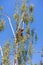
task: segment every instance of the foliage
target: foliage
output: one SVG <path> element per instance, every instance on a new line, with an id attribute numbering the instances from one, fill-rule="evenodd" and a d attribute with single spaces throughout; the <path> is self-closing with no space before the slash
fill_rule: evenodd
<path id="1" fill-rule="evenodd" d="M 2 63 L 2 64 L 7 65 L 9 65 L 9 57 L 10 49 L 10 45 L 8 41 L 4 46 L 3 51 Z"/>
<path id="2" fill-rule="evenodd" d="M 32 62 L 31 61 L 32 61 L 32 56 L 34 52 L 34 46 L 33 45 L 34 45 L 34 38 L 35 38 L 35 41 L 37 41 L 37 35 L 33 29 L 31 29 L 30 23 L 33 23 L 34 20 L 34 17 L 33 16 L 34 7 L 33 4 L 32 4 L 29 6 L 26 5 L 26 2 L 22 3 L 22 5 L 20 7 L 19 11 L 14 14 L 14 17 L 13 17 L 16 21 L 18 25 L 18 26 L 16 27 L 17 29 L 16 29 L 16 46 L 19 46 L 16 48 L 17 50 L 15 55 L 17 59 L 16 59 L 16 62 L 18 60 L 18 65 L 26 65 L 26 63 L 28 61 L 30 62 L 30 65 L 32 65 Z M 23 26 L 21 24 L 26 25 L 26 28 L 23 28 Z M 25 49 L 25 46 L 27 46 L 27 50 Z M 28 45 L 27 45 L 27 41 L 30 41 L 28 42 Z M 20 26 L 19 26 L 19 23 L 21 23 Z M 22 29 L 23 28 L 23 31 L 21 31 Z M 22 20 L 22 23 L 21 23 L 21 20 Z M 20 13 L 17 13 L 20 12 Z M 24 32 L 24 31 L 26 31 Z M 24 34 L 24 33 L 26 33 Z M 36 36 L 34 37 L 34 36 Z M 19 22 L 18 22 L 19 21 Z M 23 23 L 24 23 L 24 24 Z M 32 24 L 31 24 L 32 25 Z M 19 28 L 18 28 L 19 27 Z M 17 56 L 16 56 L 17 55 Z"/>
<path id="3" fill-rule="evenodd" d="M 0 30 L 1 32 L 4 28 L 4 21 L 5 20 L 1 19 L 2 14 L 0 12 Z M 0 11 L 4 10 L 3 9 L 2 5 L 1 7 L 0 5 Z"/>
<path id="4" fill-rule="evenodd" d="M 34 52 L 34 41 L 35 41 L 39 40 L 38 39 L 37 33 L 35 33 L 34 29 L 31 29 L 31 26 L 33 22 L 34 20 L 33 11 L 34 13 L 34 6 L 32 4 L 29 6 L 26 5 L 26 2 L 22 3 L 22 5 L 20 7 L 19 11 L 20 13 L 17 12 L 13 14 L 14 21 L 15 19 L 16 21 L 16 29 L 14 43 L 13 48 L 15 53 L 14 55 L 15 57 L 14 58 L 14 62 L 15 64 L 18 60 L 18 63 L 16 64 L 21 65 L 26 65 L 27 60 L 30 64 L 31 65 L 32 65 L 32 56 Z M 6 43 L 3 49 L 3 55 L 2 60 L 2 64 L 7 65 L 9 65 L 9 55 L 10 51 L 11 47 L 10 49 L 10 44 L 8 43 Z M 2 20 L 0 20 L 0 30 L 1 32 L 4 28 L 4 21 Z M 0 7 L 0 10 L 2 10 L 2 7 Z M 25 24 L 26 28 L 23 27 Z M 1 17 L 1 13 L 0 15 Z M 15 48 L 14 46 L 15 44 Z M 23 25 L 23 23 L 24 23 L 24 24 Z M 30 24 L 31 22 L 31 25 Z M 35 39 L 36 40 L 34 40 L 34 39 Z M 25 49 L 25 47 L 26 47 L 26 48 Z M 35 63 L 35 65 L 36 65 L 36 64 Z"/>
<path id="5" fill-rule="evenodd" d="M 0 20 L 0 30 L 1 32 L 4 28 L 4 20 Z"/>

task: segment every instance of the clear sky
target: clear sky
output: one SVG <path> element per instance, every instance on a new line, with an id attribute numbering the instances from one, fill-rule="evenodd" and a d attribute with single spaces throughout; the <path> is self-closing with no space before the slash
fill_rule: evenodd
<path id="1" fill-rule="evenodd" d="M 38 40 L 38 41 L 35 45 L 35 50 L 37 51 L 41 51 L 41 49 L 43 46 L 43 0 L 28 0 L 31 2 L 28 4 L 34 4 L 34 22 L 33 26 L 36 30 L 38 34 L 39 39 Z M 15 31 L 15 21 L 12 19 L 14 11 L 15 11 L 15 1 L 17 0 L 0 0 L 0 5 L 4 6 L 3 7 L 3 9 L 2 13 L 4 14 L 4 13 L 10 16 L 12 21 L 12 25 L 13 25 Z M 9 25 L 9 23 L 6 17 L 4 17 L 5 23 L 5 30 L 1 32 L 0 33 L 0 44 L 2 47 L 4 43 L 10 38 L 11 43 L 12 43 L 13 37 L 13 35 Z M 33 57 L 33 63 L 39 63 L 39 62 L 41 59 L 40 54 L 35 53 Z M 0 62 L 1 60 L 1 54 L 0 56 Z"/>

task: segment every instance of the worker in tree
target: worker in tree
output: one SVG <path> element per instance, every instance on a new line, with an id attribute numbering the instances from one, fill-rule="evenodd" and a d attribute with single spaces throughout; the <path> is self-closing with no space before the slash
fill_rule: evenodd
<path id="1" fill-rule="evenodd" d="M 18 28 L 20 29 L 16 32 L 16 36 L 17 42 L 21 42 L 19 41 L 23 39 L 23 33 L 24 29 L 22 28 Z"/>

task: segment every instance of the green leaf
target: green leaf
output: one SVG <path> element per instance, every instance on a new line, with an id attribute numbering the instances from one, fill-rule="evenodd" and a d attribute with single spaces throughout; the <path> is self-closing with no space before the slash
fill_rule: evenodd
<path id="1" fill-rule="evenodd" d="M 34 9 L 34 5 L 32 3 L 29 8 L 29 11 L 32 13 Z"/>

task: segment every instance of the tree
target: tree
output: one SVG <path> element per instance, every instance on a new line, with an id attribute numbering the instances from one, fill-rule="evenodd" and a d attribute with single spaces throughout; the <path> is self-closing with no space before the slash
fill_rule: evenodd
<path id="1" fill-rule="evenodd" d="M 34 29 L 31 28 L 32 23 L 35 23 L 33 22 L 34 20 L 34 16 L 33 15 L 34 9 L 34 5 L 32 4 L 28 6 L 27 5 L 28 0 L 24 0 L 26 1 L 22 0 L 22 6 L 21 4 L 19 9 L 18 6 L 18 1 L 16 4 L 16 11 L 13 16 L 13 17 L 16 22 L 16 29 L 14 41 L 15 48 L 14 53 L 14 65 L 26 65 L 27 60 L 28 61 L 30 65 L 32 65 L 32 56 L 34 52 L 34 41 L 37 41 L 38 39 L 37 33 L 36 33 Z M 8 42 L 7 44 L 5 44 L 3 51 L 2 64 L 7 65 L 9 65 L 9 60 L 10 46 Z M 0 31 L 2 31 L 4 27 L 4 23 L 3 22 L 5 21 L 1 20 L 0 21 Z M 0 7 L 1 12 L 2 11 L 2 7 Z M 27 28 L 24 28 L 24 24 L 26 27 Z M 2 16 L 1 13 L 0 16 Z"/>
<path id="2" fill-rule="evenodd" d="M 14 65 L 26 65 L 26 62 L 29 61 L 30 65 L 32 65 L 32 55 L 34 51 L 34 48 L 33 45 L 34 45 L 34 37 L 36 42 L 37 41 L 38 37 L 37 37 L 37 33 L 36 34 L 34 29 L 31 29 L 31 26 L 30 25 L 32 25 L 33 22 L 34 20 L 33 12 L 34 12 L 34 5 L 32 4 L 30 6 L 27 6 L 27 4 L 26 3 L 28 2 L 28 0 L 26 0 L 24 1 L 24 0 L 22 0 L 23 2 L 22 2 L 22 5 L 20 5 L 20 9 L 18 8 L 18 3 L 16 3 L 16 11 L 15 14 L 13 15 L 13 17 L 16 20 L 16 40 L 15 40 L 16 48 L 15 48 L 15 57 L 14 57 L 14 62 L 15 64 Z M 24 28 L 24 25 L 26 25 L 26 28 Z M 24 47 L 27 46 L 27 49 Z M 24 32 L 24 31 L 26 31 Z M 19 12 L 20 12 L 20 13 Z M 24 34 L 25 33 L 25 34 Z M 27 41 L 28 41 L 28 42 Z"/>

